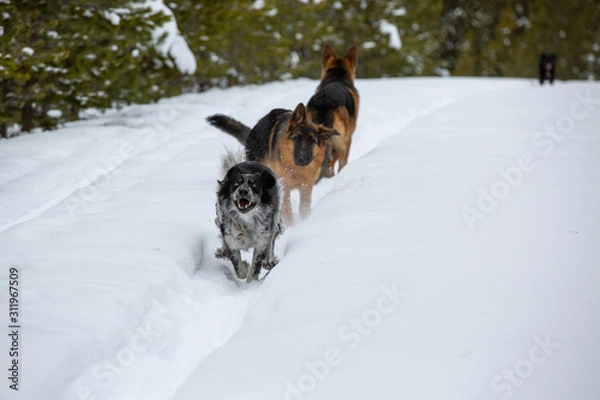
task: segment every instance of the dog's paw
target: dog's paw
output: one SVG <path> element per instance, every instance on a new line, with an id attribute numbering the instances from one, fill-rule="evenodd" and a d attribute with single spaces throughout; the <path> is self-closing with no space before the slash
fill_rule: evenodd
<path id="1" fill-rule="evenodd" d="M 332 166 L 324 169 L 323 174 L 322 172 L 323 177 L 328 178 L 334 177 L 335 173 L 333 166 Z"/>
<path id="2" fill-rule="evenodd" d="M 273 268 L 278 264 L 279 260 L 274 256 L 263 261 L 261 267 L 267 270 L 271 270 Z"/>
<path id="3" fill-rule="evenodd" d="M 248 275 L 249 264 L 245 261 L 241 261 L 238 266 L 234 268 L 235 270 L 236 276 L 240 279 L 246 279 Z"/>
<path id="4" fill-rule="evenodd" d="M 231 254 L 229 250 L 224 247 L 221 247 L 216 250 L 214 255 L 215 255 L 216 258 L 227 259 L 231 258 Z"/>

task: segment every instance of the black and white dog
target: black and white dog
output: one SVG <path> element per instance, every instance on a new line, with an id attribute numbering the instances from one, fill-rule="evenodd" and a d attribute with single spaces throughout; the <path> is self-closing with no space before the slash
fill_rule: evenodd
<path id="1" fill-rule="evenodd" d="M 267 167 L 257 162 L 249 161 L 242 161 L 243 157 L 229 152 L 224 156 L 222 165 L 224 177 L 223 181 L 218 181 L 218 187 L 216 209 L 216 222 L 222 237 L 222 246 L 215 253 L 215 257 L 229 259 L 233 264 L 237 277 L 248 282 L 258 279 L 261 269 L 271 270 L 278 262 L 274 254 L 274 245 L 276 238 L 283 232 L 283 224 L 281 218 L 282 188 L 274 173 Z M 252 248 L 254 249 L 251 267 L 241 257 L 241 250 L 247 251 Z"/>

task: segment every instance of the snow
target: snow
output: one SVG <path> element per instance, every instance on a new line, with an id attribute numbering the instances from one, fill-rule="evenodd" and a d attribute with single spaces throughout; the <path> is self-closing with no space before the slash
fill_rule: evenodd
<path id="1" fill-rule="evenodd" d="M 46 112 L 47 116 L 51 117 L 52 118 L 60 118 L 62 115 L 62 111 L 58 109 L 51 109 Z"/>
<path id="2" fill-rule="evenodd" d="M 111 10 L 105 11 L 107 10 L 104 10 L 99 13 L 102 15 L 113 25 L 118 26 L 120 23 L 121 19 L 120 15 L 116 12 Z"/>
<path id="3" fill-rule="evenodd" d="M 264 0 L 255 0 L 251 7 L 252 9 L 259 10 L 264 8 L 265 7 L 265 3 Z"/>
<path id="4" fill-rule="evenodd" d="M 374 48 L 376 45 L 376 43 L 372 41 L 367 41 L 362 44 L 363 48 L 368 49 Z"/>
<path id="5" fill-rule="evenodd" d="M 165 55 L 169 55 L 174 59 L 176 66 L 181 73 L 193 74 L 197 66 L 196 59 L 183 36 L 179 32 L 174 15 L 170 8 L 165 5 L 162 0 L 146 0 L 141 7 L 149 7 L 155 12 L 161 12 L 170 17 L 170 20 L 154 30 L 153 35 L 155 41 L 157 42 L 158 50 Z M 166 33 L 166 37 L 162 42 L 158 43 L 158 41 Z"/>
<path id="6" fill-rule="evenodd" d="M 436 75 L 438 75 L 442 77 L 447 77 L 451 76 L 451 72 L 448 69 L 437 67 L 436 66 L 435 71 Z"/>
<path id="7" fill-rule="evenodd" d="M 402 7 L 399 8 L 394 10 L 393 9 L 392 14 L 395 16 L 405 16 L 407 13 L 406 8 Z"/>
<path id="8" fill-rule="evenodd" d="M 0 298 L 7 299 L 9 266 L 20 269 L 22 329 L 20 363 L 23 375 L 18 394 L 0 385 L 0 399 L 149 399 L 225 399 L 266 400 L 398 398 L 462 400 L 599 398 L 600 388 L 596 378 L 599 360 L 600 240 L 600 137 L 600 85 L 592 82 L 556 82 L 553 87 L 539 87 L 534 81 L 511 79 L 418 78 L 358 80 L 361 106 L 349 164 L 340 174 L 315 186 L 312 216 L 287 230 L 274 249 L 281 261 L 262 284 L 238 284 L 231 278 L 231 266 L 212 255 L 219 242 L 213 220 L 216 184 L 223 146 L 238 148 L 237 141 L 207 125 L 204 117 L 221 111 L 251 125 L 275 106 L 290 108 L 310 98 L 318 81 L 302 80 L 190 94 L 144 106 L 132 106 L 52 131 L 0 141 L 0 266 Z M 0 365 L 9 365 L 8 337 L 0 340 Z"/>
<path id="9" fill-rule="evenodd" d="M 385 20 L 380 20 L 380 31 L 384 34 L 389 35 L 389 47 L 399 50 L 402 48 L 402 44 L 400 36 L 397 27 L 389 22 Z"/>
<path id="10" fill-rule="evenodd" d="M 23 47 L 21 51 L 25 54 L 29 56 L 32 56 L 35 52 L 32 48 L 28 47 Z"/>

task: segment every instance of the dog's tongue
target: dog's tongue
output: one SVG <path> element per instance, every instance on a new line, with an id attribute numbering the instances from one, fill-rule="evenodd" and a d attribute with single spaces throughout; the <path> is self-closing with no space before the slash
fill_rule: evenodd
<path id="1" fill-rule="evenodd" d="M 238 202 L 239 207 L 242 209 L 244 209 L 248 207 L 251 203 L 249 200 L 245 199 L 239 199 Z"/>

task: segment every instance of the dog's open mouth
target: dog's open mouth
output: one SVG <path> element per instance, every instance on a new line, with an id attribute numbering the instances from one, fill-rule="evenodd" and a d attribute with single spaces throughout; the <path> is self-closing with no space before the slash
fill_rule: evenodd
<path id="1" fill-rule="evenodd" d="M 248 211 L 253 208 L 256 204 L 247 199 L 243 198 L 241 198 L 236 201 L 236 205 L 239 210 L 244 211 Z"/>

